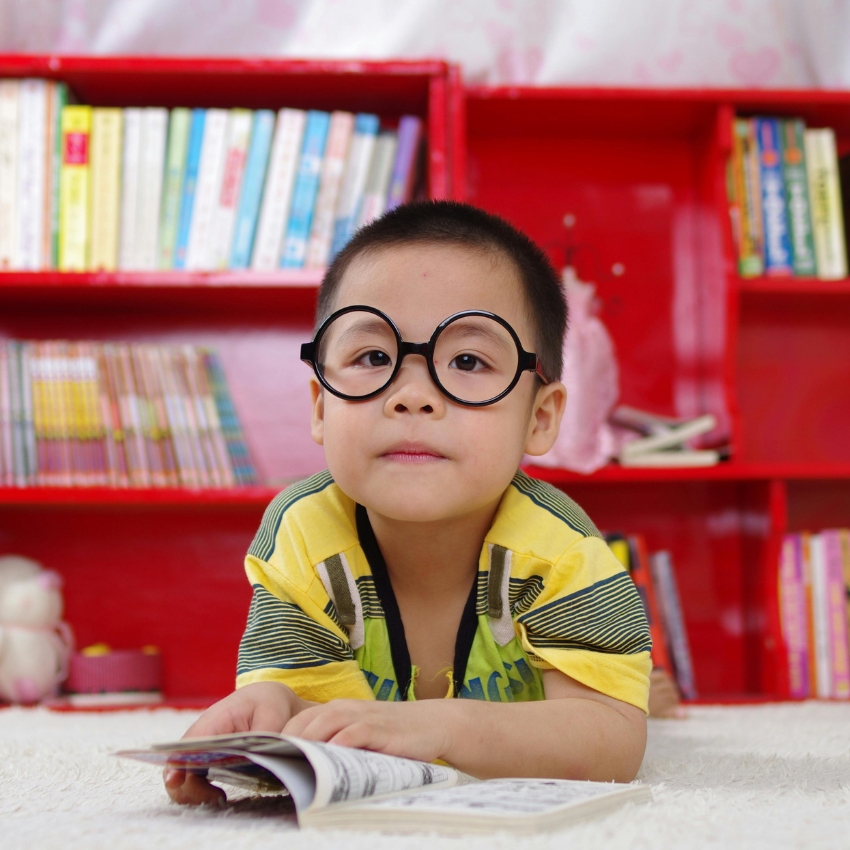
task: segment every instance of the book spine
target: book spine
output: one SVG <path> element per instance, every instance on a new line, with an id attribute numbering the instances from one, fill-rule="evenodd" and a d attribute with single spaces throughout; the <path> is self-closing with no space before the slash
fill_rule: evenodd
<path id="1" fill-rule="evenodd" d="M 51 114 L 52 147 L 48 153 L 50 160 L 50 192 L 48 200 L 50 205 L 49 217 L 50 239 L 50 258 L 49 267 L 55 269 L 59 267 L 59 242 L 61 198 L 62 133 L 61 128 L 62 112 L 68 101 L 68 90 L 65 83 L 56 83 L 52 89 Z"/>
<path id="2" fill-rule="evenodd" d="M 18 146 L 19 100 L 20 82 L 16 80 L 0 80 L 0 269 L 17 269 L 18 183 Z"/>
<path id="3" fill-rule="evenodd" d="M 35 435 L 36 475 L 34 483 L 38 486 L 50 486 L 48 446 L 46 435 L 46 410 L 44 402 L 44 384 L 39 345 L 33 342 L 33 348 L 29 360 L 29 379 L 31 387 L 33 415 L 33 428 Z M 0 436 L 0 445 L 2 445 L 2 436 Z M 2 463 L 0 463 L 0 470 L 2 470 Z"/>
<path id="4" fill-rule="evenodd" d="M 357 228 L 364 227 L 384 213 L 396 148 L 396 138 L 394 133 L 380 133 L 376 140 L 375 148 L 363 198 L 358 213 Z"/>
<path id="5" fill-rule="evenodd" d="M 90 268 L 97 270 L 115 271 L 118 264 L 118 252 L 121 197 L 121 171 L 123 111 L 116 108 L 94 108 L 92 115 L 92 140 L 91 173 L 92 194 L 90 227 L 91 235 Z"/>
<path id="6" fill-rule="evenodd" d="M 695 698 L 697 693 L 693 670 L 692 658 L 674 572 L 669 552 L 661 551 L 651 556 L 650 562 L 653 579 L 658 594 L 661 612 L 666 628 L 677 681 L 683 696 L 689 699 Z"/>
<path id="7" fill-rule="evenodd" d="M 812 591 L 811 598 L 812 603 L 810 614 L 812 620 L 814 636 L 814 651 L 816 670 L 816 690 L 813 695 L 819 698 L 830 698 L 832 688 L 832 662 L 830 648 L 828 591 L 827 584 L 827 567 L 824 555 L 823 538 L 819 533 L 809 537 Z"/>
<path id="8" fill-rule="evenodd" d="M 397 148 L 392 170 L 385 210 L 390 211 L 401 204 L 409 202 L 412 196 L 422 136 L 422 121 L 418 117 L 406 115 L 400 119 L 397 134 Z"/>
<path id="9" fill-rule="evenodd" d="M 845 592 L 845 621 L 848 634 L 850 641 L 850 530 L 846 529 L 838 529 L 837 534 Z"/>
<path id="10" fill-rule="evenodd" d="M 755 122 L 758 144 L 764 237 L 765 271 L 767 275 L 781 276 L 793 274 L 793 269 L 785 200 L 785 193 L 780 146 L 780 133 L 779 120 L 772 118 L 755 118 Z"/>
<path id="11" fill-rule="evenodd" d="M 291 211 L 279 265 L 284 268 L 300 268 L 304 265 L 308 240 L 312 223 L 313 211 L 318 193 L 321 168 L 330 122 L 330 114 L 312 109 L 307 115 L 304 137 L 292 200 Z"/>
<path id="12" fill-rule="evenodd" d="M 229 116 L 222 180 L 214 210 L 211 228 L 212 233 L 210 248 L 212 269 L 227 269 L 230 258 L 236 217 L 236 210 L 244 175 L 253 116 L 250 110 L 232 109 Z"/>
<path id="13" fill-rule="evenodd" d="M 42 257 L 44 222 L 45 161 L 44 154 L 47 132 L 48 90 L 46 81 L 38 79 L 25 79 L 20 82 L 19 102 L 18 183 L 18 231 L 17 262 L 18 268 L 26 270 L 39 270 L 42 266 Z"/>
<path id="14" fill-rule="evenodd" d="M 269 163 L 265 190 L 263 196 L 250 268 L 260 271 L 270 271 L 278 267 L 283 239 L 287 226 L 293 188 L 306 121 L 306 112 L 294 109 L 283 109 L 278 114 Z"/>
<path id="15" fill-rule="evenodd" d="M 68 345 L 67 370 L 66 374 L 69 399 L 71 437 L 73 441 L 74 459 L 74 484 L 90 487 L 93 480 L 94 472 L 89 450 L 87 427 L 85 412 L 85 399 L 83 375 L 81 360 L 80 343 L 74 342 Z"/>
<path id="16" fill-rule="evenodd" d="M 138 268 L 137 253 L 137 228 L 140 184 L 141 142 L 142 126 L 142 108 L 128 108 L 124 112 L 122 172 L 122 181 L 119 258 L 119 265 L 122 270 L 134 270 Z"/>
<path id="17" fill-rule="evenodd" d="M 145 379 L 146 375 L 141 361 L 142 357 L 138 346 L 134 345 L 128 348 L 128 363 L 137 395 L 141 430 L 144 437 L 145 452 L 152 487 L 167 487 L 167 476 L 165 462 L 161 449 L 153 400 L 150 387 Z"/>
<path id="18" fill-rule="evenodd" d="M 195 353 L 192 346 L 183 346 L 178 357 L 178 363 L 183 384 L 186 389 L 187 401 L 192 406 L 192 410 L 198 431 L 198 442 L 207 472 L 209 486 L 220 488 L 224 485 L 213 441 L 211 430 L 195 373 L 194 365 Z"/>
<path id="19" fill-rule="evenodd" d="M 335 215 L 334 230 L 331 252 L 331 259 L 342 249 L 354 232 L 358 213 L 370 167 L 379 126 L 378 116 L 362 113 L 356 116 L 352 139 Z"/>
<path id="20" fill-rule="evenodd" d="M 226 441 L 208 377 L 202 361 L 202 353 L 192 347 L 192 357 L 190 365 L 204 405 L 206 417 L 209 424 L 213 449 L 221 478 L 222 486 L 230 488 L 236 486 L 236 481 L 227 449 Z"/>
<path id="21" fill-rule="evenodd" d="M 674 673 L 667 640 L 663 629 L 663 625 L 654 586 L 650 572 L 649 558 L 644 540 L 640 535 L 628 537 L 629 551 L 630 575 L 641 599 L 649 626 L 652 643 L 651 651 L 653 666 Z"/>
<path id="22" fill-rule="evenodd" d="M 101 391 L 101 403 L 104 409 L 104 418 L 107 423 L 108 440 L 107 445 L 114 446 L 111 467 L 113 479 L 116 487 L 125 488 L 130 486 L 125 436 L 121 418 L 117 379 L 115 372 L 115 356 L 112 346 L 99 346 L 98 357 L 98 368 Z"/>
<path id="23" fill-rule="evenodd" d="M 174 253 L 173 268 L 186 269 L 187 250 L 192 223 L 198 176 L 206 119 L 206 109 L 193 109 L 192 114 L 187 149 L 186 161 Z"/>
<path id="24" fill-rule="evenodd" d="M 38 472 L 38 462 L 35 429 L 34 404 L 32 389 L 32 372 L 31 367 L 32 347 L 31 343 L 21 343 L 20 348 L 20 359 L 21 387 L 23 399 L 23 431 L 24 449 L 26 461 L 25 484 L 31 486 L 37 484 Z"/>
<path id="25" fill-rule="evenodd" d="M 187 380 L 182 354 L 179 349 L 175 349 L 170 352 L 170 364 L 187 428 L 189 447 L 192 457 L 192 461 L 198 477 L 198 486 L 202 488 L 209 488 L 214 486 L 214 479 L 204 447 L 203 422 L 199 419 L 195 402 Z"/>
<path id="26" fill-rule="evenodd" d="M 60 256 L 59 269 L 64 270 L 85 270 L 88 266 L 89 233 L 90 167 L 89 163 L 91 120 L 91 106 L 65 106 L 62 115 L 62 140 L 63 148 L 60 181 Z"/>
<path id="27" fill-rule="evenodd" d="M 98 408 L 98 420 L 101 425 L 106 485 L 115 488 L 119 487 L 118 470 L 119 463 L 117 455 L 118 447 L 115 437 L 115 428 L 113 422 L 107 381 L 102 360 L 102 346 L 95 344 L 91 344 L 89 352 L 94 364 L 94 382 L 96 390 L 96 397 L 95 402 Z"/>
<path id="28" fill-rule="evenodd" d="M 12 482 L 9 475 L 12 466 L 11 461 L 11 438 L 9 430 L 8 370 L 7 363 L 7 345 L 6 341 L 0 341 L 0 486 L 10 486 Z"/>
<path id="29" fill-rule="evenodd" d="M 322 165 L 319 192 L 316 200 L 310 237 L 307 246 L 305 264 L 307 268 L 321 268 L 327 265 L 330 255 L 334 226 L 334 217 L 354 124 L 354 114 L 346 112 L 338 111 L 331 115 L 326 147 Z"/>
<path id="30" fill-rule="evenodd" d="M 847 261 L 835 139 L 835 134 L 831 128 L 804 131 L 804 143 L 810 199 L 810 204 L 818 277 L 822 279 L 840 279 L 847 276 Z"/>
<path id="31" fill-rule="evenodd" d="M 161 385 L 158 377 L 152 352 L 153 346 L 136 346 L 149 398 L 151 402 L 155 420 L 155 437 L 158 443 L 163 461 L 166 486 L 179 486 L 179 468 L 176 457 Z"/>
<path id="32" fill-rule="evenodd" d="M 764 269 L 763 234 L 761 210 L 761 191 L 759 177 L 757 148 L 753 122 L 747 119 L 735 119 L 733 123 L 733 178 L 735 182 L 735 192 L 740 204 L 740 244 L 738 268 L 741 277 L 754 277 L 762 274 Z"/>
<path id="33" fill-rule="evenodd" d="M 130 363 L 130 353 L 128 344 L 115 345 L 117 374 L 119 379 L 119 389 L 121 404 L 121 416 L 127 445 L 131 486 L 145 488 L 151 486 L 151 478 L 139 406 L 139 397 L 133 381 L 133 375 Z"/>
<path id="34" fill-rule="evenodd" d="M 850 698 L 850 665 L 846 611 L 847 600 L 844 579 L 840 532 L 836 530 L 829 530 L 821 533 L 826 575 L 826 599 L 831 665 L 831 697 L 845 700 Z"/>
<path id="35" fill-rule="evenodd" d="M 142 115 L 138 207 L 136 223 L 136 259 L 137 267 L 142 270 L 155 270 L 158 266 L 158 241 L 167 133 L 168 111 L 163 108 L 144 108 Z"/>
<path id="36" fill-rule="evenodd" d="M 12 425 L 11 430 L 13 482 L 14 486 L 21 487 L 25 486 L 25 471 L 26 467 L 23 431 L 23 406 L 21 386 L 19 343 L 11 339 L 8 343 L 8 366 L 10 397 L 10 416 Z"/>
<path id="37" fill-rule="evenodd" d="M 184 108 L 176 108 L 171 111 L 168 124 L 168 135 L 159 229 L 158 267 L 163 270 L 172 269 L 178 228 L 191 120 L 191 110 Z"/>
<path id="38" fill-rule="evenodd" d="M 783 176 L 787 213 L 793 259 L 794 274 L 798 276 L 814 276 L 817 271 L 813 240 L 804 147 L 804 124 L 800 119 L 780 121 L 780 143 L 783 167 Z"/>
<path id="39" fill-rule="evenodd" d="M 786 535 L 783 539 L 780 556 L 779 573 L 779 591 L 781 626 L 787 653 L 789 676 L 789 693 L 792 698 L 803 699 L 809 695 L 809 677 L 805 591 L 803 584 L 801 543 L 798 535 Z"/>
<path id="40" fill-rule="evenodd" d="M 94 483 L 99 486 L 109 486 L 113 481 L 111 474 L 111 457 L 108 452 L 106 431 L 107 423 L 101 403 L 97 354 L 98 345 L 91 342 L 82 343 L 83 363 L 86 394 L 86 404 L 92 450 L 95 457 L 95 469 L 96 475 Z"/>
<path id="41" fill-rule="evenodd" d="M 163 391 L 163 396 L 174 447 L 180 484 L 185 487 L 199 487 L 199 478 L 194 462 L 189 441 L 188 430 L 171 365 L 171 354 L 166 348 L 155 347 L 150 350 L 158 379 Z"/>
<path id="42" fill-rule="evenodd" d="M 220 109 L 209 109 L 206 116 L 204 136 L 199 166 L 194 206 L 186 256 L 186 268 L 190 270 L 212 270 L 212 227 L 214 212 L 221 189 L 227 140 L 228 111 Z"/>
<path id="43" fill-rule="evenodd" d="M 254 113 L 249 147 L 235 221 L 232 250 L 230 258 L 230 267 L 234 269 L 246 269 L 250 262 L 255 232 L 266 176 L 275 118 L 274 113 L 269 110 L 259 110 Z"/>

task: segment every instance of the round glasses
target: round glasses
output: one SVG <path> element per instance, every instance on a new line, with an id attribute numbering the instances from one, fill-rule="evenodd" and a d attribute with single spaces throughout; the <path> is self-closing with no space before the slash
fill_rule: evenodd
<path id="1" fill-rule="evenodd" d="M 301 345 L 301 359 L 312 366 L 319 381 L 329 392 L 345 400 L 367 400 L 385 391 L 396 377 L 405 356 L 415 354 L 425 357 L 431 378 L 442 393 L 454 402 L 470 406 L 483 406 L 492 404 L 504 397 L 515 387 L 524 371 L 534 371 L 546 382 L 536 354 L 524 350 L 515 331 L 504 319 L 488 311 L 472 310 L 453 314 L 438 325 L 428 342 L 416 343 L 404 341 L 392 320 L 378 309 L 361 305 L 341 308 L 323 322 L 312 342 Z"/>

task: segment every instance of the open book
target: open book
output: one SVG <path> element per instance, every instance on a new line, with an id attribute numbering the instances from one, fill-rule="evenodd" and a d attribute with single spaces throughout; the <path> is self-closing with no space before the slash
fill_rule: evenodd
<path id="1" fill-rule="evenodd" d="M 270 733 L 249 733 L 190 739 L 155 745 L 149 749 L 121 751 L 115 754 L 159 765 L 169 764 L 205 774 L 211 780 L 267 792 L 288 792 L 293 800 L 299 825 L 326 828 L 354 828 L 400 832 L 439 831 L 457 833 L 478 833 L 505 830 L 526 834 L 555 828 L 607 811 L 629 801 L 638 802 L 652 798 L 647 786 L 544 779 L 504 779 L 479 781 L 450 767 Z"/>

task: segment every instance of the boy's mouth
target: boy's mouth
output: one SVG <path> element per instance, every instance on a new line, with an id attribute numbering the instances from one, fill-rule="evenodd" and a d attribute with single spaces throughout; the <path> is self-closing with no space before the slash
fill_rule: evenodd
<path id="1" fill-rule="evenodd" d="M 409 442 L 403 442 L 395 445 L 386 450 L 380 457 L 387 460 L 406 463 L 424 463 L 437 461 L 446 459 L 444 455 L 431 447 L 421 443 Z"/>

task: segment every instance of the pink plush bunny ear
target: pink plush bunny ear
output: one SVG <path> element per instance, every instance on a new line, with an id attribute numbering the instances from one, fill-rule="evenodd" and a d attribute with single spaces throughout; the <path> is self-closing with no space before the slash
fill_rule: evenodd
<path id="1" fill-rule="evenodd" d="M 49 590 L 60 590 L 63 584 L 63 579 L 59 574 L 51 570 L 46 570 L 37 575 L 37 582 L 42 589 Z"/>

